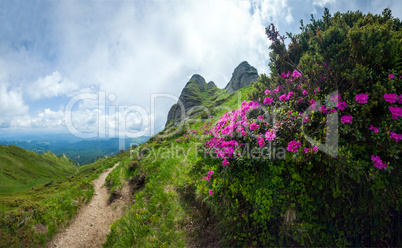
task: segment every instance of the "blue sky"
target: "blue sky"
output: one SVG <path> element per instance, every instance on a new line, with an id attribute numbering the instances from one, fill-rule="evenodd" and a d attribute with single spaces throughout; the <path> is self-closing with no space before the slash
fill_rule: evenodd
<path id="1" fill-rule="evenodd" d="M 280 0 L 239 1 L 225 0 L 216 1 L 202 0 L 177 1 L 163 0 L 157 1 L 77 0 L 28 1 L 0 0 L 0 135 L 21 131 L 30 132 L 73 132 L 90 137 L 113 137 L 122 132 L 139 135 L 145 132 L 150 123 L 154 123 L 155 131 L 161 130 L 166 120 L 167 112 L 192 74 L 199 73 L 208 81 L 213 81 L 221 88 L 227 84 L 235 67 L 245 59 L 261 73 L 268 73 L 268 41 L 263 30 L 272 21 L 283 34 L 287 30 L 296 34 L 299 30 L 299 21 L 309 22 L 310 14 L 314 14 L 317 20 L 322 15 L 324 7 L 328 7 L 331 13 L 357 10 L 379 14 L 385 7 L 390 7 L 395 17 L 402 18 L 402 1 L 351 1 L 323 0 L 298 1 Z M 156 111 L 151 110 L 152 96 L 155 100 Z"/>

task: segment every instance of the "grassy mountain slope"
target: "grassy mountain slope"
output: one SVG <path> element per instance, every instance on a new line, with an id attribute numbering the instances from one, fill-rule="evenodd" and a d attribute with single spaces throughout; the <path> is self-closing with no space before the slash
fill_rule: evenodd
<path id="1" fill-rule="evenodd" d="M 238 108 L 241 102 L 247 98 L 247 94 L 251 91 L 252 87 L 250 86 L 230 94 L 215 95 L 217 99 L 225 99 L 218 105 L 213 106 L 213 101 L 207 103 L 210 111 L 214 113 L 211 119 L 202 119 L 202 113 L 194 116 L 185 123 L 189 125 L 189 130 L 178 128 L 168 128 L 158 134 L 167 136 L 164 138 L 152 137 L 149 141 L 134 149 L 130 157 L 124 157 L 118 167 L 106 178 L 111 188 L 117 190 L 128 180 L 136 189 L 131 206 L 124 217 L 115 222 L 108 237 L 105 247 L 212 247 L 219 246 L 218 232 L 215 216 L 203 201 L 201 194 L 196 193 L 196 184 L 199 180 L 194 171 L 204 162 L 198 153 L 198 149 L 206 140 L 200 138 L 204 129 L 219 118 L 225 111 Z"/>
<path id="2" fill-rule="evenodd" d="M 82 166 L 77 169 L 75 174 L 53 182 L 15 193 L 0 194 L 0 247 L 44 247 L 54 234 L 67 225 L 68 225 L 82 204 L 89 202 L 93 195 L 94 191 L 92 181 L 99 176 L 102 171 L 111 167 L 123 158 L 121 156 L 129 156 L 127 152 L 108 158 L 99 160 L 94 163 Z"/>
<path id="3" fill-rule="evenodd" d="M 0 193 L 11 193 L 25 190 L 29 188 L 55 180 L 63 178 L 76 172 L 76 164 L 71 159 L 64 155 L 57 156 L 50 152 L 42 154 L 38 154 L 34 152 L 28 151 L 13 145 L 9 146 L 0 146 Z"/>

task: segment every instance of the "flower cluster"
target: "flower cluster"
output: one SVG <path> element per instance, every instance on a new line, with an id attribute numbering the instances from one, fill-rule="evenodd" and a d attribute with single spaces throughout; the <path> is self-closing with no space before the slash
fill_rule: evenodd
<path id="1" fill-rule="evenodd" d="M 315 146 L 312 148 L 306 148 L 305 146 L 304 151 L 305 153 L 309 153 L 311 151 L 315 151 L 315 152 L 319 149 L 317 148 L 319 147 Z"/>
<path id="2" fill-rule="evenodd" d="M 390 106 L 389 109 L 390 110 L 392 115 L 392 119 L 399 119 L 397 118 L 402 116 L 402 108 L 400 107 L 394 106 Z"/>
<path id="3" fill-rule="evenodd" d="M 393 93 L 387 94 L 388 93 L 384 94 L 384 97 L 385 101 L 391 103 L 395 103 L 398 97 L 396 94 Z"/>
<path id="4" fill-rule="evenodd" d="M 395 141 L 398 142 L 401 140 L 402 140 L 402 134 L 398 134 L 394 132 L 389 132 L 390 134 L 390 139 Z"/>
<path id="5" fill-rule="evenodd" d="M 294 94 L 294 93 L 295 92 L 292 91 L 288 92 L 288 94 L 284 94 L 279 97 L 279 100 L 282 101 L 286 101 L 290 99 Z"/>
<path id="6" fill-rule="evenodd" d="M 226 138 L 236 133 L 240 133 L 243 137 L 247 135 L 246 129 L 250 129 L 251 131 L 258 130 L 259 126 L 258 124 L 254 122 L 250 124 L 248 122 L 247 113 L 254 109 L 256 109 L 260 106 L 258 102 L 253 101 L 249 102 L 244 101 L 241 106 L 241 108 L 234 111 L 225 113 L 217 122 L 215 126 L 213 126 L 210 132 L 211 137 L 209 141 L 205 143 L 206 147 L 211 148 L 214 150 L 218 157 L 222 158 L 223 160 L 222 164 L 224 167 L 230 164 L 227 158 L 233 158 L 234 152 L 239 146 L 238 142 L 235 140 L 231 140 L 227 141 Z"/>
<path id="7" fill-rule="evenodd" d="M 294 140 L 288 143 L 288 145 L 287 150 L 291 152 L 295 153 L 297 152 L 299 147 L 301 146 L 301 142 L 298 142 Z"/>
<path id="8" fill-rule="evenodd" d="M 374 166 L 380 169 L 385 169 L 387 166 L 387 164 L 382 162 L 381 158 L 378 156 L 372 155 L 371 159 L 373 162 Z"/>
<path id="9" fill-rule="evenodd" d="M 253 122 L 254 123 L 251 123 L 249 127 L 251 131 L 255 130 L 259 128 L 259 125 L 257 123 Z"/>
<path id="10" fill-rule="evenodd" d="M 268 97 L 269 98 L 265 98 L 263 102 L 265 104 L 271 105 L 271 104 L 273 101 L 273 99 Z"/>
<path id="11" fill-rule="evenodd" d="M 346 102 L 344 101 L 338 101 L 336 105 L 336 106 L 339 110 L 344 111 L 348 106 Z"/>
<path id="12" fill-rule="evenodd" d="M 367 93 L 363 93 L 365 94 L 356 94 L 355 99 L 358 103 L 367 103 L 369 97 Z"/>
<path id="13" fill-rule="evenodd" d="M 206 178 L 204 175 L 203 179 L 206 179 L 208 182 L 210 180 L 214 172 L 215 171 L 209 170 L 208 175 Z"/>
<path id="14" fill-rule="evenodd" d="M 290 81 L 293 81 L 299 77 L 303 75 L 296 70 L 295 69 L 291 75 L 291 73 L 289 70 L 285 75 L 284 71 L 281 75 L 282 77 L 286 79 L 286 78 L 290 78 Z"/>
<path id="15" fill-rule="evenodd" d="M 275 129 L 272 129 L 268 130 L 265 134 L 265 136 L 266 140 L 271 141 L 273 141 L 276 137 L 276 133 Z"/>
<path id="16" fill-rule="evenodd" d="M 377 127 L 375 127 L 371 125 L 370 126 L 369 130 L 371 130 L 375 133 L 378 133 L 379 132 L 379 128 Z"/>
<path id="17" fill-rule="evenodd" d="M 341 117 L 341 121 L 344 125 L 344 123 L 348 123 L 352 124 L 353 118 L 353 116 L 351 115 L 346 115 Z"/>

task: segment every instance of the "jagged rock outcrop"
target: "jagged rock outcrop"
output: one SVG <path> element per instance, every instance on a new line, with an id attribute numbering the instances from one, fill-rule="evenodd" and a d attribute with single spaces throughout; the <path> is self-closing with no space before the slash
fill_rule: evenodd
<path id="1" fill-rule="evenodd" d="M 252 67 L 247 61 L 243 61 L 236 67 L 232 75 L 232 77 L 228 84 L 226 85 L 225 89 L 230 93 L 247 86 L 251 84 L 251 82 L 253 82 L 257 81 L 258 76 L 258 72 L 256 68 Z"/>
<path id="2" fill-rule="evenodd" d="M 217 87 L 214 82 L 211 81 L 207 83 L 203 77 L 195 73 L 191 78 L 182 91 L 178 103 L 173 105 L 169 111 L 165 126 L 173 125 L 176 126 L 182 121 L 182 110 L 187 114 L 184 116 L 191 116 L 197 108 L 200 110 L 205 102 L 212 102 L 215 104 L 219 105 L 218 95 L 223 93 L 222 90 Z M 258 73 L 256 69 L 244 61 L 237 66 L 232 75 L 231 79 L 225 88 L 230 93 L 249 85 L 254 81 L 257 81 Z"/>
<path id="3" fill-rule="evenodd" d="M 188 116 L 191 111 L 197 109 L 197 107 L 201 105 L 205 97 L 206 96 L 210 96 L 214 94 L 214 88 L 218 89 L 214 82 L 210 81 L 208 84 L 202 76 L 195 74 L 191 78 L 182 91 L 179 98 L 179 102 L 171 107 L 170 112 L 169 110 L 167 121 L 165 126 L 169 125 L 173 120 L 173 125 L 178 125 L 181 121 L 182 114 L 182 107 Z M 181 108 L 180 103 L 182 104 Z"/>

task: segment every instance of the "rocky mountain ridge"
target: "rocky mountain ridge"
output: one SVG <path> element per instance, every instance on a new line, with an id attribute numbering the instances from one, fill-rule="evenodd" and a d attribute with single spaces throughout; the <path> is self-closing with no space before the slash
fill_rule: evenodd
<path id="1" fill-rule="evenodd" d="M 165 126 L 171 125 L 176 126 L 183 120 L 182 116 L 182 112 L 186 113 L 184 117 L 190 116 L 193 112 L 202 108 L 204 102 L 210 103 L 218 100 L 219 94 L 225 93 L 232 93 L 251 84 L 251 82 L 257 81 L 258 75 L 257 69 L 250 65 L 247 61 L 243 61 L 235 68 L 230 80 L 224 89 L 220 89 L 211 81 L 207 83 L 205 79 L 200 74 L 194 74 L 187 83 L 181 93 L 178 102 L 172 106 L 168 113 L 167 121 Z"/>

